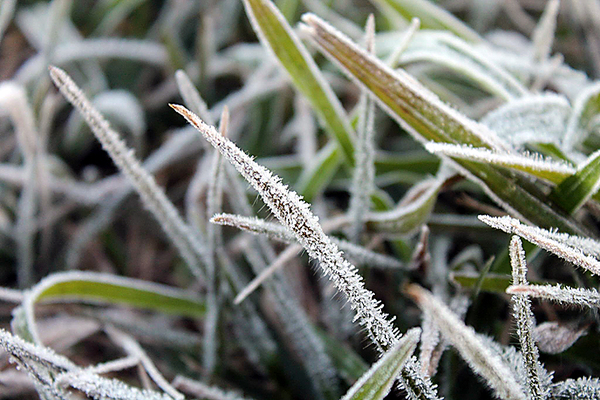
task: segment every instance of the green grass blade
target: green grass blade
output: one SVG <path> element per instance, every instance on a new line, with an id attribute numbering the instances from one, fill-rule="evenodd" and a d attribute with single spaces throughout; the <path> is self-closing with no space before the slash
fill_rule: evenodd
<path id="1" fill-rule="evenodd" d="M 296 185 L 299 193 L 303 196 L 306 201 L 311 202 L 323 189 L 331 180 L 339 168 L 342 161 L 342 153 L 339 148 L 334 143 L 330 143 L 317 152 L 313 163 L 310 168 L 303 170 Z"/>
<path id="2" fill-rule="evenodd" d="M 572 175 L 562 181 L 552 192 L 550 196 L 552 200 L 558 204 L 566 211 L 572 214 L 576 211 L 600 189 L 600 152 L 596 152 L 590 156 L 586 162 Z"/>
<path id="3" fill-rule="evenodd" d="M 427 29 L 444 30 L 449 31 L 469 42 L 480 42 L 482 39 L 479 34 L 450 13 L 442 8 L 427 0 L 371 0 L 376 6 L 380 6 L 387 10 L 391 9 L 396 11 L 400 15 L 407 21 L 411 21 L 414 18 L 419 18 L 422 29 Z"/>
<path id="4" fill-rule="evenodd" d="M 354 165 L 354 134 L 341 104 L 324 78 L 313 60 L 304 46 L 300 41 L 281 13 L 269 0 L 244 0 L 246 11 L 253 26 L 262 43 L 270 49 L 287 72 L 297 90 L 301 92 L 307 98 L 325 126 L 328 133 L 338 144 L 345 159 L 350 165 Z"/>
<path id="5" fill-rule="evenodd" d="M 328 334 L 316 328 L 317 333 L 323 341 L 325 348 L 335 367 L 343 378 L 350 384 L 358 380 L 368 369 L 368 365 L 356 352 Z"/>
<path id="6" fill-rule="evenodd" d="M 34 312 L 34 305 L 38 303 L 53 302 L 78 302 L 100 304 L 124 305 L 192 318 L 202 317 L 205 312 L 205 306 L 202 300 L 182 290 L 150 282 L 100 273 L 73 271 L 74 272 L 57 273 L 49 276 L 38 283 L 28 294 L 24 302 L 27 324 L 33 338 L 38 339 L 35 327 Z"/>
<path id="7" fill-rule="evenodd" d="M 460 144 L 500 151 L 506 151 L 506 145 L 490 130 L 456 111 L 445 104 L 404 71 L 393 71 L 376 58 L 368 54 L 316 16 L 306 13 L 302 18 L 309 26 L 305 29 L 323 52 L 334 62 L 342 67 L 350 77 L 371 91 L 379 101 L 382 108 L 419 141 L 432 141 L 442 143 Z M 510 212 L 537 225 L 548 227 L 552 226 L 571 233 L 584 231 L 578 223 L 548 203 L 547 197 L 540 189 L 513 172 L 483 163 L 464 160 L 454 159 L 466 175 L 479 183 L 489 196 Z"/>
<path id="8" fill-rule="evenodd" d="M 414 231 L 426 222 L 431 213 L 437 199 L 437 195 L 446 180 L 443 177 L 438 179 L 425 181 L 416 185 L 409 191 L 401 202 L 393 209 L 386 211 L 371 214 L 367 219 L 367 226 L 369 230 L 397 234 L 408 234 Z"/>
<path id="9" fill-rule="evenodd" d="M 340 400 L 381 400 L 388 394 L 392 387 L 403 366 L 414 351 L 419 340 L 421 332 L 419 328 L 415 328 L 406 333 L 398 342 L 395 346 L 383 355 L 381 359 L 374 364 L 349 390 Z"/>

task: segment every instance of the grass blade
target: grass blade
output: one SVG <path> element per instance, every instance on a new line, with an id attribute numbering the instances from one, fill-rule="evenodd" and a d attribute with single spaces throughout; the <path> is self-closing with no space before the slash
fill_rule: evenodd
<path id="1" fill-rule="evenodd" d="M 588 158 L 584 164 L 580 166 L 576 172 L 562 181 L 559 185 L 554 188 L 550 196 L 553 201 L 558 204 L 566 211 L 572 214 L 584 205 L 591 197 L 597 193 L 600 188 L 600 150 L 587 157 Z"/>
<path id="2" fill-rule="evenodd" d="M 370 0 L 377 5 L 384 6 L 386 10 L 393 9 L 409 22 L 415 17 L 421 19 L 421 26 L 425 29 L 446 30 L 451 32 L 469 42 L 479 42 L 483 39 L 473 30 L 451 14 L 428 0 Z"/>
<path id="3" fill-rule="evenodd" d="M 114 304 L 125 305 L 193 318 L 203 317 L 205 310 L 204 302 L 182 290 L 149 282 L 118 276 L 89 272 L 73 271 L 53 274 L 39 282 L 26 296 L 23 305 L 28 328 L 34 341 L 39 343 L 39 338 L 35 326 L 34 306 L 38 303 L 53 302 L 79 302 L 99 304 Z"/>
<path id="4" fill-rule="evenodd" d="M 341 400 L 381 400 L 389 393 L 396 378 L 399 374 L 403 366 L 414 351 L 419 340 L 420 334 L 420 329 L 416 328 L 406 333 L 398 342 L 395 346 L 388 351 L 356 382 L 342 398 Z"/>
<path id="5" fill-rule="evenodd" d="M 53 80 L 63 94 L 78 110 L 83 116 L 97 138 L 116 164 L 131 181 L 146 206 L 153 214 L 181 254 L 193 274 L 200 279 L 204 279 L 204 272 L 200 266 L 206 264 L 207 255 L 203 245 L 183 220 L 175 207 L 167 197 L 165 193 L 158 185 L 155 180 L 141 165 L 132 152 L 99 112 L 93 106 L 69 76 L 61 69 L 54 67 L 50 67 L 50 74 Z"/>
<path id="6" fill-rule="evenodd" d="M 274 6 L 270 0 L 243 0 L 246 11 L 254 29 L 264 45 L 268 47 L 288 73 L 294 85 L 309 101 L 326 127 L 327 131 L 337 143 L 344 158 L 350 165 L 354 165 L 354 134 L 342 106 L 306 49 L 278 9 Z"/>

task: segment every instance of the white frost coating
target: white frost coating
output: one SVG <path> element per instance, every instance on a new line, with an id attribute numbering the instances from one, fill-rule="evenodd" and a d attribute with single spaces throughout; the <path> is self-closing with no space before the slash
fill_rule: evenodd
<path id="1" fill-rule="evenodd" d="M 565 97 L 549 93 L 537 94 L 514 100 L 501 106 L 484 116 L 480 122 L 514 145 L 520 146 L 528 142 L 554 143 L 560 146 L 564 140 L 565 128 L 571 113 L 571 107 L 569 102 Z"/>
<path id="2" fill-rule="evenodd" d="M 79 110 L 97 138 L 119 168 L 129 178 L 145 205 L 153 214 L 178 250 L 193 274 L 201 281 L 204 277 L 204 272 L 201 267 L 207 257 L 203 245 L 191 231 L 179 214 L 176 208 L 167 197 L 163 189 L 159 187 L 155 180 L 141 165 L 133 153 L 103 117 L 93 106 L 78 87 L 64 71 L 55 67 L 50 67 L 50 75 L 62 94 Z"/>
<path id="3" fill-rule="evenodd" d="M 503 153 L 495 152 L 485 148 L 475 148 L 470 146 L 430 142 L 425 145 L 426 150 L 434 154 L 442 154 L 449 157 L 453 157 L 492 164 L 524 171 L 531 170 L 539 172 L 541 174 L 547 173 L 558 176 L 563 179 L 573 174 L 576 170 L 570 165 L 564 162 L 558 162 L 548 159 L 536 153 L 531 154 L 525 153 Z"/>
<path id="4" fill-rule="evenodd" d="M 554 40 L 558 14 L 560 9 L 560 0 L 550 0 L 547 4 L 538 24 L 534 30 L 532 39 L 534 52 L 533 57 L 533 61 L 546 61 L 549 57 Z"/>
<path id="5" fill-rule="evenodd" d="M 540 378 L 543 368 L 539 361 L 539 352 L 533 338 L 533 329 L 535 325 L 535 321 L 528 296 L 516 294 L 512 296 L 513 310 L 513 315 L 516 321 L 517 329 L 517 334 L 520 344 L 521 349 L 520 351 L 523 357 L 527 380 L 527 387 L 532 400 L 542 400 L 547 398 L 548 394 L 547 388 L 542 387 L 542 382 Z M 525 253 L 522 247 L 521 239 L 517 236 L 513 236 L 509 246 L 509 252 L 512 271 L 513 285 L 523 285 L 527 283 L 526 275 L 527 273 L 527 266 Z"/>
<path id="6" fill-rule="evenodd" d="M 507 288 L 506 292 L 510 294 L 518 294 L 527 295 L 532 297 L 544 299 L 567 305 L 583 306 L 591 308 L 600 308 L 600 293 L 595 289 L 574 288 L 558 285 L 515 285 Z"/>
<path id="7" fill-rule="evenodd" d="M 588 253 L 572 244 L 577 242 L 577 237 L 559 233 L 554 233 L 541 228 L 521 224 L 518 220 L 508 216 L 498 217 L 494 217 L 483 215 L 477 217 L 485 223 L 495 228 L 510 234 L 515 234 L 536 245 L 566 260 L 587 270 L 596 275 L 600 275 L 600 261 Z M 569 241 L 563 240 L 565 236 L 570 239 Z M 586 240 L 582 238 L 586 243 L 590 240 Z"/>
<path id="8" fill-rule="evenodd" d="M 101 400 L 173 400 L 173 397 L 153 391 L 147 390 L 143 390 L 129 386 L 122 382 L 117 380 L 104 378 L 92 373 L 82 370 L 79 372 L 66 374 L 60 378 L 62 383 L 72 387 L 81 391 L 94 399 Z"/>
<path id="9" fill-rule="evenodd" d="M 395 378 L 400 372 L 403 366 L 412 354 L 419 340 L 421 332 L 420 328 L 413 328 L 406 333 L 398 342 L 394 347 L 389 350 L 361 376 L 341 399 L 342 400 L 363 399 L 380 400 L 387 396 L 393 385 Z M 376 378 L 384 378 L 379 381 L 375 381 Z"/>
<path id="10" fill-rule="evenodd" d="M 471 369 L 484 378 L 500 399 L 509 400 L 526 400 L 523 389 L 511 371 L 498 354 L 494 353 L 481 339 L 471 327 L 467 326 L 444 304 L 430 292 L 417 285 L 413 284 L 408 287 L 407 292 L 417 303 L 422 310 L 430 315 L 437 325 L 445 339 L 454 346 L 469 365 Z"/>
<path id="11" fill-rule="evenodd" d="M 318 260 L 326 275 L 330 277 L 338 289 L 347 295 L 352 307 L 357 313 L 356 319 L 364 326 L 369 336 L 379 348 L 386 349 L 395 343 L 399 336 L 386 314 L 382 312 L 380 303 L 373 298 L 373 294 L 364 287 L 362 277 L 356 272 L 356 268 L 343 258 L 341 253 L 324 232 L 307 204 L 294 192 L 281 183 L 281 179 L 262 166 L 256 163 L 233 143 L 218 133 L 215 128 L 207 125 L 187 109 L 178 105 L 171 106 L 186 119 L 186 120 L 200 131 L 207 141 L 220 151 L 258 192 L 280 222 L 291 230 L 310 256 Z"/>
<path id="12" fill-rule="evenodd" d="M 155 293 L 169 297 L 193 301 L 198 301 L 198 298 L 183 291 L 160 284 L 108 274 L 85 271 L 71 271 L 67 272 L 55 273 L 43 279 L 29 291 L 25 292 L 25 298 L 23 302 L 27 325 L 36 343 L 41 343 L 36 327 L 35 318 L 34 307 L 39 298 L 47 290 L 60 283 L 81 281 L 102 283 L 131 288 Z M 63 302 L 74 301 L 81 298 L 77 296 L 68 296 L 61 293 L 56 296 Z"/>
<path id="13" fill-rule="evenodd" d="M 337 289 L 347 295 L 352 309 L 356 312 L 355 318 L 365 329 L 369 337 L 381 352 L 394 345 L 399 338 L 399 333 L 382 309 L 382 305 L 374 298 L 374 294 L 365 288 L 362 277 L 357 273 L 356 268 L 343 258 L 337 246 L 327 237 L 307 204 L 294 192 L 281 183 L 281 179 L 262 166 L 254 162 L 252 158 L 245 153 L 229 140 L 218 133 L 215 128 L 207 125 L 187 109 L 178 105 L 171 106 L 201 132 L 205 139 L 221 152 L 259 193 L 272 212 L 282 224 L 294 232 L 297 239 L 311 257 L 317 259 L 325 275 L 331 279 Z M 411 360 L 402 374 L 411 398 L 438 399 L 437 395 L 431 383 L 420 375 L 415 361 Z"/>

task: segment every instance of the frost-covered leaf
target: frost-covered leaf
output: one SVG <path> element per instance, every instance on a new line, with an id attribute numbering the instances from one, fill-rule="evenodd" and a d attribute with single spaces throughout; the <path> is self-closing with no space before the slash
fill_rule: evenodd
<path id="1" fill-rule="evenodd" d="M 420 329 L 414 328 L 408 332 L 369 369 L 349 390 L 342 398 L 342 400 L 381 400 L 387 395 L 405 363 L 413 353 L 420 338 Z"/>
<path id="2" fill-rule="evenodd" d="M 554 40 L 557 20 L 560 4 L 560 0 L 551 0 L 547 2 L 546 7 L 534 32 L 532 38 L 534 51 L 533 58 L 535 61 L 548 60 Z"/>
<path id="3" fill-rule="evenodd" d="M 250 232 L 258 234 L 264 234 L 273 239 L 287 243 L 292 243 L 296 242 L 294 234 L 280 224 L 269 222 L 262 219 L 229 214 L 217 214 L 211 218 L 211 222 L 217 224 L 230 226 Z M 394 258 L 377 253 L 362 246 L 354 244 L 345 240 L 333 237 L 329 237 L 333 242 L 352 259 L 362 265 L 383 268 L 402 268 L 404 264 Z"/>
<path id="4" fill-rule="evenodd" d="M 588 333 L 588 326 L 578 326 L 573 324 L 556 322 L 557 321 L 548 321 L 537 325 L 534 329 L 534 339 L 542 352 L 550 354 L 558 354 L 568 349 L 582 336 Z"/>
<path id="5" fill-rule="evenodd" d="M 429 63 L 437 67 L 442 67 L 467 78 L 483 90 L 505 101 L 511 101 L 526 95 L 528 91 L 517 79 L 505 70 L 482 55 L 478 49 L 453 35 L 447 32 L 429 31 L 420 31 L 413 39 L 399 58 L 398 64 L 404 66 L 416 63 Z"/>
<path id="6" fill-rule="evenodd" d="M 582 238 L 564 233 L 550 231 L 537 227 L 522 224 L 517 220 L 508 216 L 500 217 L 493 217 L 480 215 L 479 219 L 489 225 L 510 234 L 515 234 L 532 243 L 574 264 L 583 268 L 596 275 L 600 275 L 600 262 L 597 258 L 599 249 L 597 242 L 590 238 Z M 595 242 L 597 247 L 592 246 Z"/>
<path id="7" fill-rule="evenodd" d="M 465 325 L 442 301 L 426 290 L 416 284 L 412 284 L 407 288 L 407 292 L 423 311 L 431 317 L 446 340 L 455 347 L 472 369 L 476 373 L 484 378 L 497 397 L 508 400 L 526 400 L 523 389 L 504 361 L 483 342 L 472 328 Z"/>
<path id="8" fill-rule="evenodd" d="M 541 376 L 544 374 L 542 365 L 539 361 L 539 352 L 533 337 L 533 329 L 535 325 L 535 319 L 531 307 L 531 302 L 528 296 L 516 294 L 512 296 L 513 312 L 517 327 L 517 334 L 521 347 L 520 351 L 523 357 L 525 369 L 527 373 L 527 388 L 532 399 L 539 400 L 547 398 L 547 393 L 546 388 L 542 387 Z M 513 285 L 522 285 L 527 283 L 527 263 L 521 240 L 518 236 L 513 236 L 509 246 L 513 280 Z"/>
<path id="9" fill-rule="evenodd" d="M 589 377 L 584 377 L 576 379 L 568 379 L 563 382 L 560 382 L 553 385 L 551 389 L 551 394 L 550 398 L 553 400 L 570 400 L 574 399 L 581 400 L 592 400 L 600 398 L 600 379 Z"/>
<path id="10" fill-rule="evenodd" d="M 566 127 L 572 112 L 570 104 L 566 98 L 555 94 L 545 93 L 537 95 L 532 95 L 511 101 L 486 114 L 480 122 L 514 145 L 520 147 L 529 142 L 554 143 L 562 146 Z"/>

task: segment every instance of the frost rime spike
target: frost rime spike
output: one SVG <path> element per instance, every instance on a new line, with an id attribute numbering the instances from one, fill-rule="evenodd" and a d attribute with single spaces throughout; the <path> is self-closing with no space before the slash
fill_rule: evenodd
<path id="1" fill-rule="evenodd" d="M 308 204 L 304 202 L 298 194 L 289 190 L 282 184 L 280 179 L 264 167 L 254 162 L 252 158 L 245 153 L 229 140 L 218 133 L 215 128 L 206 124 L 184 107 L 179 105 L 170 105 L 174 110 L 180 114 L 204 136 L 208 142 L 220 151 L 258 192 L 278 220 L 292 231 L 312 259 L 317 259 L 324 272 L 333 282 L 336 288 L 347 296 L 352 308 L 356 313 L 355 319 L 364 327 L 369 337 L 380 351 L 385 351 L 396 343 L 400 335 L 388 317 L 382 310 L 382 305 L 374 298 L 374 294 L 365 288 L 361 276 L 356 272 L 356 268 L 343 258 L 338 248 L 327 236 L 310 210 Z M 427 398 L 436 399 L 437 397 L 431 383 L 423 379 L 412 359 L 407 365 L 402 376 L 410 379 L 409 386 L 411 399 Z M 411 388 L 419 386 L 418 391 Z"/>
<path id="2" fill-rule="evenodd" d="M 514 314 L 517 325 L 517 334 L 520 344 L 525 366 L 529 391 L 533 400 L 542 400 L 547 398 L 547 391 L 542 388 L 540 377 L 540 370 L 543 368 L 539 362 L 539 352 L 533 338 L 534 317 L 531 308 L 531 304 L 527 295 L 512 295 Z M 526 277 L 527 269 L 525 254 L 519 236 L 513 236 L 511 240 L 509 250 L 512 269 L 513 281 L 514 285 L 521 285 L 527 283 Z"/>

